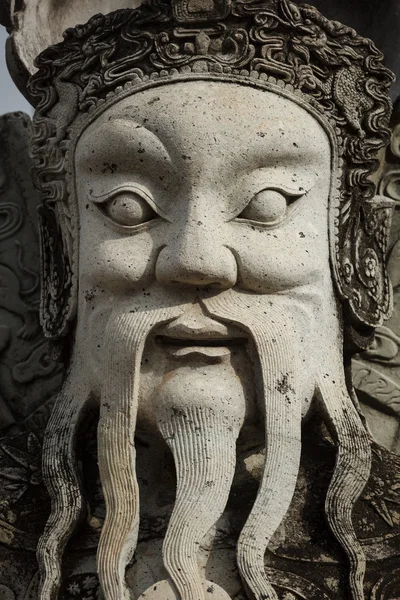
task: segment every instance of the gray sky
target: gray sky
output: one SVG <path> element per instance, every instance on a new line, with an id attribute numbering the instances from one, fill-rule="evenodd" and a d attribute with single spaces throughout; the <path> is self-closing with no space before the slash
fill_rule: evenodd
<path id="1" fill-rule="evenodd" d="M 1 84 L 0 89 L 0 115 L 8 112 L 21 111 L 27 112 L 31 116 L 33 112 L 33 109 L 16 87 L 11 78 L 6 67 L 5 54 L 5 44 L 8 35 L 4 27 L 0 26 L 0 80 Z"/>

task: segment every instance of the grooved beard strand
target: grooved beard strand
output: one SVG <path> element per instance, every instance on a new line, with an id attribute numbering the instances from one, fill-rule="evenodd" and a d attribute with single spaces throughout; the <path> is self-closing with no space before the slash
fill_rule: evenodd
<path id="1" fill-rule="evenodd" d="M 354 505 L 359 498 L 369 478 L 371 469 L 371 448 L 369 438 L 362 422 L 341 378 L 333 378 L 321 373 L 318 382 L 324 411 L 338 447 L 335 468 L 327 493 L 325 509 L 330 528 L 345 552 L 349 562 L 349 584 L 352 600 L 364 600 L 363 586 L 366 567 L 365 555 L 361 545 L 356 535 L 352 521 L 352 513 Z"/>
<path id="2" fill-rule="evenodd" d="M 99 578 L 105 600 L 121 600 L 130 596 L 125 581 L 125 569 L 136 548 L 139 522 L 139 493 L 136 475 L 134 437 L 137 416 L 140 364 L 145 341 L 154 325 L 162 323 L 178 315 L 184 309 L 166 308 L 149 310 L 145 312 L 121 312 L 118 308 L 110 318 L 105 336 L 108 346 L 105 357 L 105 381 L 101 396 L 101 406 L 98 433 L 98 455 L 100 475 L 106 504 L 106 516 L 100 539 L 97 556 Z"/>
<path id="3" fill-rule="evenodd" d="M 293 324 L 288 311 L 282 310 L 277 302 L 270 303 L 267 313 L 261 312 L 257 305 L 257 298 L 249 295 L 239 296 L 226 294 L 204 302 L 208 311 L 213 315 L 224 320 L 230 320 L 245 326 L 253 337 L 259 356 L 263 386 L 265 417 L 265 433 L 266 455 L 263 476 L 256 500 L 239 538 L 237 550 L 238 565 L 244 583 L 252 598 L 256 600 L 277 600 L 277 595 L 266 576 L 264 558 L 267 545 L 286 513 L 293 497 L 299 469 L 301 448 L 301 388 L 299 380 L 298 357 L 299 348 L 296 342 Z"/>
<path id="4" fill-rule="evenodd" d="M 62 560 L 65 547 L 71 535 L 85 515 L 86 505 L 83 495 L 79 478 L 76 454 L 76 441 L 79 424 L 84 407 L 88 399 L 89 393 L 79 377 L 79 360 L 73 360 L 71 371 L 58 397 L 47 428 L 43 448 L 43 479 L 51 499 L 51 513 L 44 532 L 38 544 L 37 557 L 41 578 L 41 583 L 39 595 L 40 600 L 57 600 L 62 580 Z"/>
<path id="5" fill-rule="evenodd" d="M 215 409 L 198 406 L 188 406 L 184 413 L 171 411 L 168 416 L 159 422 L 159 429 L 170 447 L 173 454 L 176 467 L 177 479 L 176 501 L 163 546 L 164 563 L 183 600 L 204 600 L 203 580 L 201 579 L 197 560 L 200 544 L 209 530 L 217 521 L 224 511 L 231 487 L 236 465 L 236 443 L 244 418 L 244 399 L 232 398 L 233 402 L 241 403 L 243 407 L 241 418 L 236 418 L 237 411 L 234 406 L 231 412 L 227 406 L 216 405 Z"/>

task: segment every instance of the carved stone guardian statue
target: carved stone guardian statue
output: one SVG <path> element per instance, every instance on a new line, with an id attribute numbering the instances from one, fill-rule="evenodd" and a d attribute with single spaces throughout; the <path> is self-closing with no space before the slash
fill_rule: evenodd
<path id="1" fill-rule="evenodd" d="M 41 323 L 56 356 L 69 356 L 69 369 L 45 435 L 43 477 L 52 501 L 51 513 L 36 552 L 41 574 L 39 600 L 55 600 L 61 595 L 74 532 L 85 527 L 97 536 L 97 571 L 104 600 L 240 600 L 274 600 L 292 597 L 365 599 L 366 553 L 354 526 L 353 511 L 370 477 L 373 443 L 363 420 L 351 382 L 351 354 L 367 348 L 376 329 L 390 313 L 392 300 L 385 259 L 393 201 L 377 195 L 374 182 L 379 152 L 389 141 L 391 73 L 383 65 L 381 52 L 351 29 L 323 17 L 315 8 L 285 0 L 151 0 L 137 9 L 122 9 L 66 31 L 64 41 L 45 50 L 36 60 L 37 72 L 30 80 L 30 93 L 37 103 L 34 125 L 35 182 L 43 197 L 40 215 L 42 270 Z M 324 495 L 329 549 L 318 557 L 324 562 L 332 546 L 342 570 L 326 583 L 311 582 L 305 594 L 277 580 L 265 551 L 283 544 L 282 522 L 299 504 L 295 502 L 302 452 L 316 430 L 337 455 Z M 106 514 L 96 516 L 86 476 L 84 442 L 93 421 L 97 432 L 97 458 Z"/>

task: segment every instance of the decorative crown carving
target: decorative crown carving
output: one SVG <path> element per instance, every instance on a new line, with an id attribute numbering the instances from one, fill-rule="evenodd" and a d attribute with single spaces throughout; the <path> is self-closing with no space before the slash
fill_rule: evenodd
<path id="1" fill-rule="evenodd" d="M 74 316 L 77 264 L 77 213 L 72 192 L 68 188 L 68 148 L 72 148 L 75 131 L 91 118 L 92 111 L 101 111 L 122 95 L 132 93 L 145 85 L 155 85 L 187 78 L 214 78 L 261 86 L 292 96 L 293 100 L 307 106 L 330 130 L 335 139 L 334 152 L 337 168 L 337 198 L 332 203 L 331 231 L 332 237 L 331 256 L 333 276 L 348 319 L 362 334 L 357 343 L 389 314 L 391 307 L 391 291 L 384 260 L 390 224 L 391 202 L 375 196 L 375 186 L 371 179 L 378 166 L 377 153 L 389 140 L 390 102 L 388 92 L 394 76 L 383 64 L 383 56 L 370 40 L 360 37 L 354 30 L 334 21 L 330 21 L 309 5 L 297 5 L 289 0 L 177 0 L 150 0 L 137 9 L 123 9 L 105 16 L 97 15 L 86 24 L 66 31 L 63 42 L 47 49 L 36 60 L 38 71 L 30 80 L 30 91 L 37 104 L 33 153 L 36 163 L 35 181 L 44 194 L 44 204 L 41 211 L 43 275 L 42 322 L 47 336 L 56 337 L 64 336 Z"/>
<path id="2" fill-rule="evenodd" d="M 228 16 L 231 8 L 231 0 L 177 0 L 172 2 L 173 13 L 177 22 L 182 23 L 200 22 L 223 19 Z"/>

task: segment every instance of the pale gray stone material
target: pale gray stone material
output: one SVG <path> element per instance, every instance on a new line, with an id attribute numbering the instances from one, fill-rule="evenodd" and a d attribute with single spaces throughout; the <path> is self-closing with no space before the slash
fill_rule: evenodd
<path id="1" fill-rule="evenodd" d="M 182 597 L 194 597 L 201 598 L 202 583 L 197 572 L 197 548 L 224 511 L 235 470 L 237 438 L 242 427 L 258 423 L 257 399 L 248 393 L 252 369 L 238 378 L 234 364 L 246 361 L 243 343 L 253 338 L 260 361 L 265 398 L 258 398 L 265 419 L 267 454 L 275 457 L 265 472 L 258 499 L 239 540 L 238 561 L 245 578 L 252 581 L 250 568 L 264 570 L 263 552 L 288 508 L 294 491 L 300 458 L 300 417 L 308 414 L 316 385 L 329 406 L 333 380 L 339 391 L 345 389 L 341 352 L 341 327 L 330 274 L 327 213 L 331 178 L 330 142 L 322 126 L 300 106 L 276 94 L 232 84 L 195 81 L 175 84 L 129 96 L 106 110 L 81 136 L 75 150 L 76 193 L 79 206 L 80 240 L 78 318 L 73 365 L 65 390 L 83 403 L 89 390 L 102 396 L 99 429 L 99 465 L 106 501 L 117 508 L 100 540 L 98 566 L 105 597 L 116 598 L 114 573 L 122 568 L 118 562 L 137 526 L 137 491 L 128 491 L 125 473 L 133 469 L 130 433 L 136 427 L 160 432 L 172 450 L 177 470 L 177 498 L 163 546 L 163 562 Z M 135 356 L 149 335 L 143 358 L 147 372 L 138 388 Z M 339 341 L 328 351 L 324 342 L 327 338 Z M 164 591 L 159 590 L 143 597 L 161 598 Z M 127 424 L 118 425 L 118 414 L 126 414 Z M 138 547 L 135 559 L 140 570 L 141 553 Z M 115 460 L 123 478 L 115 477 Z M 114 391 L 120 384 L 121 398 Z M 367 468 L 367 459 L 358 468 Z"/>
<path id="2" fill-rule="evenodd" d="M 387 124 L 372 119 L 373 110 L 386 111 L 390 73 L 373 62 L 362 62 L 352 45 L 374 54 L 372 45 L 338 24 L 329 26 L 343 37 L 341 52 L 354 60 L 334 68 L 327 53 L 305 67 L 307 52 L 287 47 L 290 60 L 266 52 L 270 24 L 250 21 L 243 6 L 222 4 L 177 2 L 170 5 L 154 2 L 136 13 L 121 12 L 68 34 L 65 45 L 43 53 L 29 90 L 41 102 L 35 121 L 38 135 L 32 152 L 39 164 L 35 175 L 45 195 L 42 217 L 43 294 L 41 317 L 46 336 L 57 340 L 74 328 L 74 346 L 69 373 L 47 431 L 44 449 L 44 473 L 52 501 L 52 513 L 38 547 L 42 600 L 52 600 L 62 583 L 61 556 L 71 533 L 86 512 L 73 450 L 79 424 L 89 407 L 99 405 L 98 442 L 99 475 L 107 509 L 97 549 L 97 571 L 105 599 L 175 596 L 184 600 L 200 600 L 213 582 L 219 595 L 233 598 L 238 592 L 228 574 L 234 567 L 230 545 L 218 555 L 223 566 L 211 581 L 199 565 L 213 560 L 213 551 L 202 547 L 203 540 L 223 515 L 234 480 L 237 461 L 236 443 L 249 427 L 265 436 L 265 461 L 257 467 L 259 489 L 237 537 L 236 563 L 246 592 L 251 598 L 279 598 L 265 571 L 264 554 L 292 502 L 300 469 L 302 420 L 319 411 L 338 444 L 338 456 L 326 499 L 327 522 L 349 559 L 349 584 L 353 600 L 364 599 L 365 554 L 351 519 L 352 508 L 362 493 L 371 470 L 371 443 L 358 410 L 344 356 L 344 344 L 364 348 L 372 331 L 390 313 L 391 293 L 384 262 L 392 201 L 375 195 L 372 184 L 363 188 L 363 178 L 375 172 L 368 156 L 387 140 Z M 153 497 L 140 487 L 133 435 L 136 430 L 146 446 L 163 439 L 175 459 L 176 493 L 162 545 L 152 546 L 151 577 L 147 576 L 149 544 L 141 545 L 140 524 L 155 517 Z M 310 17 L 326 36 L 329 28 L 316 11 L 284 2 L 268 6 L 277 25 L 287 18 L 286 27 L 308 26 Z M 84 69 L 97 62 L 96 51 L 102 56 L 96 75 L 88 78 Z M 56 252 L 49 242 L 57 223 L 62 227 Z M 223 19 L 227 29 L 208 30 L 205 26 Z M 236 371 L 247 355 L 254 368 Z M 151 23 L 151 32 L 134 25 L 143 18 Z M 80 60 L 78 47 L 86 34 L 85 51 Z M 109 61 L 102 53 L 109 43 L 112 50 Z M 124 573 L 135 553 L 133 573 Z M 291 45 L 284 27 L 279 39 Z M 369 78 L 381 86 L 370 93 Z M 44 123 L 56 136 L 43 136 Z M 321 94 L 335 101 L 330 106 L 321 101 Z M 139 492 L 146 498 L 140 513 Z M 309 80 L 301 73 L 309 67 Z"/>
<path id="3" fill-rule="evenodd" d="M 392 78 L 371 42 L 338 23 L 328 22 L 315 9 L 283 0 L 260 2 L 192 0 L 152 1 L 138 11 L 120 11 L 69 31 L 63 44 L 47 49 L 39 58 L 29 92 L 37 104 L 32 145 L 35 182 L 43 197 L 39 211 L 42 273 L 41 322 L 54 356 L 65 360 L 68 368 L 43 440 L 43 479 L 52 503 L 38 482 L 43 505 L 26 548 L 17 527 L 8 528 L 9 546 L 24 569 L 19 586 L 0 590 L 7 598 L 137 600 L 367 600 L 389 600 L 387 589 L 396 594 L 396 549 L 400 535 L 400 512 L 397 508 L 399 459 L 374 442 L 362 416 L 351 380 L 350 360 L 355 351 L 365 350 L 391 310 L 392 295 L 385 260 L 393 201 L 375 189 L 378 151 L 389 141 L 389 89 Z M 39 441 L 28 435 L 17 449 L 6 448 L 7 461 L 26 454 L 40 458 Z M 32 558 L 39 530 L 38 572 Z"/>

